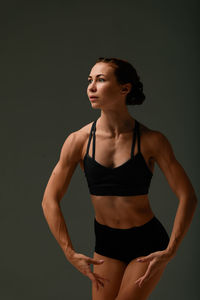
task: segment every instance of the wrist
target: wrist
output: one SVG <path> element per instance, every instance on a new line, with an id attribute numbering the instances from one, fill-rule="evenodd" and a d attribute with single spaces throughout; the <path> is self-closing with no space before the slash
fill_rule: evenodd
<path id="1" fill-rule="evenodd" d="M 167 260 L 171 260 L 175 255 L 176 254 L 175 250 L 169 247 L 167 247 L 164 251 L 165 255 Z"/>
<path id="2" fill-rule="evenodd" d="M 76 253 L 74 249 L 73 248 L 68 246 L 68 247 L 65 248 L 64 252 L 67 258 L 68 259 L 72 258 L 75 253 Z"/>

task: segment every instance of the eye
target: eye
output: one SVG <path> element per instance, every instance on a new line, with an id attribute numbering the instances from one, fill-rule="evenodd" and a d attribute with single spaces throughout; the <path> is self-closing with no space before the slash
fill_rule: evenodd
<path id="1" fill-rule="evenodd" d="M 88 84 L 90 84 L 92 79 L 88 79 Z M 106 79 L 102 78 L 97 79 L 99 80 L 102 81 L 100 80 L 106 81 L 104 80 Z"/>

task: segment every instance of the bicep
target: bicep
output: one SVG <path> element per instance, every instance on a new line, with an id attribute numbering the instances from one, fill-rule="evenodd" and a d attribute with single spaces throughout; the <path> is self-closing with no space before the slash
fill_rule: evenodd
<path id="1" fill-rule="evenodd" d="M 183 167 L 182 166 L 176 158 L 174 152 L 170 143 L 164 134 L 157 132 L 157 137 L 154 145 L 155 145 L 154 157 L 156 162 L 168 181 L 168 183 L 172 190 L 179 199 L 183 196 L 188 195 L 192 195 L 190 194 L 194 192 L 194 190 L 190 181 Z"/>
<path id="2" fill-rule="evenodd" d="M 53 170 L 46 187 L 44 194 L 44 198 L 49 199 L 53 199 L 58 201 L 62 200 L 61 199 L 64 195 L 68 187 L 73 174 L 78 164 L 81 157 L 81 146 L 80 142 L 77 137 L 78 136 L 73 133 L 68 136 L 63 145 L 61 149 L 59 160 Z"/>

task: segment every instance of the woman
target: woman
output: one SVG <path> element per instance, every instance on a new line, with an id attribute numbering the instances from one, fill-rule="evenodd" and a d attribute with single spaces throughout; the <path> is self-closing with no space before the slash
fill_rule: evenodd
<path id="1" fill-rule="evenodd" d="M 169 141 L 161 132 L 150 129 L 131 116 L 128 111 L 127 105 L 138 105 L 144 102 L 143 86 L 137 73 L 133 66 L 125 60 L 114 58 L 99 58 L 91 70 L 88 80 L 87 92 L 91 105 L 95 109 L 101 109 L 101 117 L 69 135 L 66 139 L 61 150 L 60 158 L 51 175 L 44 193 L 42 204 L 45 217 L 54 236 L 58 242 L 69 262 L 81 272 L 92 280 L 92 300 L 146 300 L 161 277 L 167 264 L 175 255 L 180 244 L 190 225 L 197 203 L 197 199 L 192 185 L 183 168 L 176 159 Z M 74 171 L 79 162 L 86 177 L 95 212 L 94 227 L 96 240 L 93 258 L 76 252 L 72 244 L 59 204 L 67 189 Z M 167 180 L 172 190 L 179 199 L 179 203 L 170 239 L 162 224 L 153 213 L 149 203 L 148 194 L 155 162 L 159 165 Z M 92 272 L 89 264 L 93 264 L 93 272 Z"/>

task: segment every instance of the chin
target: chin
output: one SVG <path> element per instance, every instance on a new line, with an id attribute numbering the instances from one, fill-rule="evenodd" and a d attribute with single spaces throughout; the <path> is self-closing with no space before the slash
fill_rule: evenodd
<path id="1" fill-rule="evenodd" d="M 97 107 L 100 107 L 100 103 L 98 102 L 91 102 L 91 106 L 95 108 L 95 107 L 99 106 Z"/>
<path id="2" fill-rule="evenodd" d="M 103 109 L 98 105 L 91 105 L 91 108 L 96 109 Z"/>

